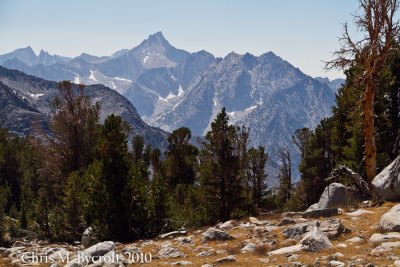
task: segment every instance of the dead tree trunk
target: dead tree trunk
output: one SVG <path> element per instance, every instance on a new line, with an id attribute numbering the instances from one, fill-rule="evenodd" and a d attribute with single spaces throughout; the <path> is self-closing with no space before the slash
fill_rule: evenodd
<path id="1" fill-rule="evenodd" d="M 365 180 L 357 173 L 352 170 L 348 167 L 343 165 L 340 165 L 334 169 L 331 173 L 330 177 L 326 178 L 325 181 L 329 183 L 333 182 L 337 182 L 343 174 L 345 174 L 350 175 L 348 176 L 352 178 L 354 184 L 360 192 L 364 198 L 369 198 L 371 195 L 371 191 L 369 186 Z"/>

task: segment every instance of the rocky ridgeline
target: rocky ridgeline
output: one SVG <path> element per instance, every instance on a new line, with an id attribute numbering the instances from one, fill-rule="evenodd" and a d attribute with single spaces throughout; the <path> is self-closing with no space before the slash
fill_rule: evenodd
<path id="1" fill-rule="evenodd" d="M 18 241 L 10 248 L 0 248 L 0 266 L 66 266 L 71 267 L 92 266 L 137 266 L 143 264 L 150 266 L 186 265 L 208 267 L 221 265 L 226 266 L 362 266 L 366 267 L 381 266 L 400 266 L 400 203 L 388 202 L 378 207 L 371 207 L 371 202 L 362 200 L 354 189 L 338 183 L 332 183 L 326 188 L 319 201 L 304 212 L 291 212 L 267 215 L 260 218 L 251 217 L 245 220 L 232 220 L 220 223 L 207 229 L 191 230 L 182 229 L 161 235 L 154 240 L 142 240 L 129 244 L 122 244 L 109 241 L 96 243 L 92 235 L 92 229 L 88 228 L 82 235 L 82 240 L 74 245 L 66 244 L 50 244 L 42 242 L 26 242 Z M 400 156 L 377 176 L 373 183 L 381 197 L 393 201 L 400 201 Z M 33 260 L 34 264 L 26 264 Z"/>

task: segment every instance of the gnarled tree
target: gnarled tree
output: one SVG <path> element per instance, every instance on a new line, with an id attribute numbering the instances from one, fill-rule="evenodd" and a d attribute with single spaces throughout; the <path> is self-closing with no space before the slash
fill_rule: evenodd
<path id="1" fill-rule="evenodd" d="M 359 14 L 354 15 L 356 25 L 358 30 L 362 35 L 361 40 L 355 41 L 350 35 L 348 25 L 344 23 L 344 32 L 342 37 L 340 38 L 341 48 L 334 53 L 334 59 L 326 64 L 327 69 L 337 68 L 344 69 L 357 63 L 363 66 L 364 72 L 358 77 L 361 84 L 365 89 L 362 101 L 364 128 L 365 158 L 366 172 L 369 185 L 376 174 L 376 149 L 374 128 L 374 101 L 377 90 L 379 86 L 378 81 L 379 76 L 384 68 L 386 59 L 391 48 L 394 38 L 398 35 L 399 29 L 398 21 L 395 20 L 395 14 L 398 9 L 398 0 L 359 0 L 360 10 Z"/>

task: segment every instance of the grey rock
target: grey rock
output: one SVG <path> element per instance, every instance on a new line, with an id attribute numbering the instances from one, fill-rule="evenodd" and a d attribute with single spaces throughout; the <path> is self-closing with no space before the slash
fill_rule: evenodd
<path id="1" fill-rule="evenodd" d="M 305 246 L 308 251 L 316 252 L 331 248 L 333 248 L 333 246 L 328 237 L 319 229 L 318 225 L 316 225 L 312 230 L 306 234 L 300 242 L 301 245 Z"/>
<path id="2" fill-rule="evenodd" d="M 370 254 L 373 256 L 381 256 L 381 255 L 391 251 L 400 247 L 400 241 L 398 242 L 387 242 L 383 243 L 379 246 L 373 249 Z"/>
<path id="3" fill-rule="evenodd" d="M 325 233 L 328 237 L 329 238 L 334 238 L 338 237 L 342 234 L 348 232 L 349 230 L 343 225 L 341 220 L 334 218 L 330 218 L 320 223 L 320 230 Z"/>
<path id="4" fill-rule="evenodd" d="M 327 217 L 331 217 L 339 214 L 339 210 L 335 208 L 331 209 L 322 209 L 308 210 L 302 213 L 300 213 L 301 216 L 305 218 L 314 218 Z"/>
<path id="5" fill-rule="evenodd" d="M 81 243 L 84 248 L 86 248 L 94 244 L 96 239 L 93 234 L 93 230 L 92 227 L 88 227 L 84 232 L 82 235 Z"/>
<path id="6" fill-rule="evenodd" d="M 310 223 L 300 223 L 292 226 L 283 231 L 283 236 L 284 234 L 285 238 L 292 239 L 298 239 L 302 238 L 307 231 L 308 231 Z"/>
<path id="7" fill-rule="evenodd" d="M 115 247 L 115 243 L 111 241 L 105 241 L 92 246 L 88 248 L 83 251 L 84 254 L 89 257 L 102 256 L 113 250 Z"/>
<path id="8" fill-rule="evenodd" d="M 390 211 L 386 212 L 381 218 L 379 223 L 380 229 L 384 232 L 400 232 L 400 204 L 396 205 L 397 206 L 392 207 Z"/>
<path id="9" fill-rule="evenodd" d="M 345 263 L 338 261 L 331 260 L 333 261 L 329 261 L 328 264 L 329 266 L 336 267 L 345 267 Z"/>
<path id="10" fill-rule="evenodd" d="M 268 222 L 266 221 L 261 221 L 254 217 L 249 217 L 249 221 L 253 224 L 260 226 L 268 224 Z"/>
<path id="11" fill-rule="evenodd" d="M 203 243 L 209 241 L 220 240 L 224 241 L 226 240 L 230 240 L 234 239 L 232 236 L 225 232 L 221 230 L 212 227 L 208 229 L 201 235 L 203 236 L 202 241 Z"/>
<path id="12" fill-rule="evenodd" d="M 323 232 L 330 238 L 335 238 L 348 231 L 344 226 L 341 221 L 341 220 L 333 218 L 328 218 L 330 219 L 325 220 L 320 224 L 319 229 Z M 311 231 L 317 222 L 312 220 L 311 222 L 299 223 L 292 226 L 283 231 L 283 235 L 287 238 L 294 239 L 299 239 L 303 237 L 306 233 Z"/>
<path id="13" fill-rule="evenodd" d="M 237 222 L 233 220 L 228 220 L 230 221 L 227 221 L 218 226 L 219 229 L 225 231 L 229 230 L 236 226 L 237 226 Z"/>
<path id="14" fill-rule="evenodd" d="M 400 156 L 398 156 L 393 162 L 384 169 L 373 179 L 372 184 L 379 196 L 388 201 L 396 201 L 400 200 Z"/>
<path id="15" fill-rule="evenodd" d="M 361 202 L 362 200 L 361 194 L 357 190 L 347 187 L 342 184 L 338 183 L 333 183 L 326 187 L 319 200 L 317 205 L 313 205 L 306 211 L 311 211 L 327 209 L 331 209 L 342 208 L 355 205 Z"/>
<path id="16" fill-rule="evenodd" d="M 178 244 L 183 245 L 194 245 L 194 242 L 192 236 L 188 236 L 190 237 L 178 237 L 174 239 Z"/>
<path id="17" fill-rule="evenodd" d="M 338 260 L 344 257 L 344 254 L 340 253 L 341 252 L 337 252 L 333 254 L 328 257 L 329 260 Z"/>
<path id="18" fill-rule="evenodd" d="M 393 250 L 392 248 L 388 247 L 379 246 L 371 250 L 370 255 L 373 256 L 377 257 L 382 256 L 382 255 L 387 253 Z"/>
<path id="19" fill-rule="evenodd" d="M 296 244 L 298 245 L 288 246 L 290 247 L 285 247 L 275 250 L 268 252 L 268 255 L 272 256 L 273 255 L 278 255 L 291 254 L 306 250 L 306 247 L 301 244 Z"/>
<path id="20" fill-rule="evenodd" d="M 262 238 L 266 238 L 268 235 L 270 231 L 264 226 L 255 226 L 251 231 L 251 233 L 253 236 L 254 237 Z"/>
<path id="21" fill-rule="evenodd" d="M 174 231 L 159 235 L 160 238 L 163 239 L 172 237 L 182 235 L 187 235 L 187 230 L 183 229 L 175 231 Z"/>
<path id="22" fill-rule="evenodd" d="M 295 254 L 291 255 L 288 257 L 288 260 L 289 262 L 297 260 L 300 256 L 301 255 Z"/>
<path id="23" fill-rule="evenodd" d="M 241 253 L 255 252 L 253 251 L 255 251 L 257 246 L 253 243 L 248 243 L 241 249 Z"/>
<path id="24" fill-rule="evenodd" d="M 374 212 L 362 209 L 360 209 L 350 212 L 344 214 L 351 217 L 356 217 L 361 216 L 367 214 L 374 214 Z"/>
<path id="25" fill-rule="evenodd" d="M 230 255 L 222 258 L 217 259 L 212 263 L 216 265 L 230 262 L 236 262 L 236 257 L 234 255 Z"/>
<path id="26" fill-rule="evenodd" d="M 213 249 L 208 249 L 210 250 L 203 251 L 197 254 L 196 256 L 199 257 L 206 257 L 216 254 L 215 250 Z"/>
<path id="27" fill-rule="evenodd" d="M 132 244 L 132 245 L 125 246 L 122 250 L 123 253 L 129 253 L 131 255 L 136 253 L 137 254 L 138 254 L 142 253 L 141 249 L 137 247 L 138 246 Z"/>
<path id="28" fill-rule="evenodd" d="M 160 248 L 157 253 L 157 258 L 171 258 L 186 257 L 186 254 L 181 251 L 177 248 L 174 247 L 169 244 L 162 244 Z"/>
<path id="29" fill-rule="evenodd" d="M 374 233 L 370 238 L 368 242 L 375 244 L 395 240 L 400 240 L 400 233 L 398 232 L 389 232 L 387 233 L 382 234 L 380 233 Z"/>
<path id="30" fill-rule="evenodd" d="M 175 262 L 172 262 L 170 265 L 182 266 L 187 265 L 192 265 L 192 262 L 186 261 L 179 261 Z"/>

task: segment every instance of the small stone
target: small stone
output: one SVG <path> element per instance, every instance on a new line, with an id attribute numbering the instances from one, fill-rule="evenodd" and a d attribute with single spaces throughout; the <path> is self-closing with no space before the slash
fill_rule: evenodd
<path id="1" fill-rule="evenodd" d="M 203 236 L 202 241 L 203 243 L 208 241 L 221 240 L 225 241 L 226 240 L 230 240 L 234 239 L 232 236 L 225 232 L 221 230 L 211 227 L 212 228 L 208 228 L 202 235 Z"/>
<path id="2" fill-rule="evenodd" d="M 351 217 L 355 216 L 359 216 L 367 214 L 373 214 L 374 212 L 362 209 L 359 209 L 354 211 L 346 213 L 345 213 L 346 215 Z"/>
<path id="3" fill-rule="evenodd" d="M 198 257 L 206 257 L 216 254 L 215 250 L 213 249 L 212 249 L 205 251 L 201 252 L 196 255 Z"/>
<path id="4" fill-rule="evenodd" d="M 300 256 L 301 255 L 296 254 L 292 254 L 292 255 L 288 257 L 288 261 L 293 261 L 297 260 Z"/>
<path id="5" fill-rule="evenodd" d="M 191 265 L 192 263 L 193 262 L 185 261 L 180 261 L 176 262 L 171 262 L 170 266 L 171 265 L 175 265 L 173 266 L 177 265 L 175 266 Z"/>
<path id="6" fill-rule="evenodd" d="M 161 245 L 161 248 L 158 250 L 157 255 L 158 258 L 173 258 L 182 257 L 186 257 L 186 254 L 181 251 L 177 248 L 173 247 L 168 244 Z"/>
<path id="7" fill-rule="evenodd" d="M 269 252 L 268 255 L 277 255 L 290 254 L 302 251 L 306 249 L 306 247 L 300 244 L 296 244 L 298 245 L 288 246 L 290 247 L 285 247 Z"/>
<path id="8" fill-rule="evenodd" d="M 237 225 L 236 221 L 232 220 L 230 220 L 228 221 L 223 223 L 216 228 L 218 228 L 224 231 L 230 230 L 231 229 L 236 226 L 237 226 Z"/>
<path id="9" fill-rule="evenodd" d="M 163 239 L 172 237 L 182 235 L 186 235 L 188 234 L 187 230 L 183 229 L 179 229 L 181 230 L 174 231 L 167 233 L 159 235 L 160 238 Z"/>
<path id="10" fill-rule="evenodd" d="M 331 260 L 333 261 L 329 261 L 329 266 L 336 267 L 343 267 L 346 265 L 342 262 L 338 261 Z"/>
<path id="11" fill-rule="evenodd" d="M 256 245 L 253 243 L 248 243 L 241 249 L 241 253 L 243 253 L 254 252 L 256 248 Z"/>
<path id="12" fill-rule="evenodd" d="M 269 222 L 263 221 L 261 221 L 254 217 L 249 217 L 249 221 L 253 224 L 260 225 L 264 225 L 268 223 Z"/>
<path id="13" fill-rule="evenodd" d="M 374 233 L 370 238 L 368 242 L 373 243 L 375 244 L 380 243 L 387 241 L 396 240 L 400 240 L 400 233 L 398 232 L 391 232 L 382 234 L 378 233 Z"/>
<path id="14" fill-rule="evenodd" d="M 215 261 L 212 263 L 216 265 L 228 262 L 236 262 L 236 257 L 233 255 L 229 255 L 229 256 L 215 260 Z"/>
<path id="15" fill-rule="evenodd" d="M 346 242 L 353 243 L 359 243 L 364 241 L 364 239 L 360 237 L 352 237 L 354 238 L 347 239 Z"/>

